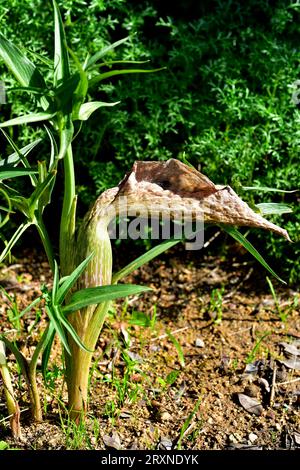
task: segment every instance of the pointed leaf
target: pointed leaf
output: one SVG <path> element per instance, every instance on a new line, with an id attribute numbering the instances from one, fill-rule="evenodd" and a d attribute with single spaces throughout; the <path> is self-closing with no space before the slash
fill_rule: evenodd
<path id="1" fill-rule="evenodd" d="M 62 20 L 59 8 L 55 0 L 53 0 L 54 16 L 55 29 L 54 33 L 55 37 L 54 52 L 54 86 L 57 86 L 60 82 L 64 82 L 69 76 L 70 72 L 69 67 L 69 62 L 67 46 L 65 34 Z"/>
<path id="2" fill-rule="evenodd" d="M 74 92 L 72 99 L 73 104 L 72 115 L 76 117 L 78 114 L 80 107 L 85 100 L 87 92 L 88 92 L 88 77 L 76 55 L 70 50 L 70 53 L 77 67 L 79 76 L 80 78 L 77 86 Z"/>
<path id="3" fill-rule="evenodd" d="M 37 304 L 41 301 L 43 297 L 41 296 L 39 296 L 29 305 L 17 315 L 11 319 L 14 321 L 19 319 L 28 312 Z"/>
<path id="4" fill-rule="evenodd" d="M 53 307 L 47 306 L 46 307 L 46 311 L 53 325 L 53 326 L 61 341 L 68 354 L 71 355 L 71 351 L 70 350 L 65 332 L 63 327 L 61 324 Z"/>
<path id="5" fill-rule="evenodd" d="M 45 89 L 46 88 L 46 84 L 43 77 L 34 64 L 13 44 L 9 41 L 0 33 L 0 55 L 7 66 L 14 75 L 21 85 L 26 87 L 29 86 Z"/>
<path id="6" fill-rule="evenodd" d="M 105 61 L 97 65 L 100 67 L 102 66 L 109 67 L 112 65 L 117 64 L 135 64 L 133 65 L 139 64 L 143 64 L 148 63 L 151 61 L 149 60 L 138 61 L 128 60 L 107 60 L 109 61 Z"/>
<path id="7" fill-rule="evenodd" d="M 120 103 L 120 101 L 116 101 L 118 102 L 109 103 L 103 102 L 88 102 L 81 105 L 78 114 L 78 118 L 76 119 L 83 120 L 87 120 L 93 112 L 102 107 L 111 107 L 116 105 Z"/>
<path id="8" fill-rule="evenodd" d="M 49 128 L 45 125 L 44 126 L 44 127 L 48 135 L 50 141 L 51 147 L 51 151 L 49 165 L 49 172 L 56 168 L 55 167 L 55 156 L 58 155 L 58 150 L 56 142 L 54 137 L 52 133 Z"/>
<path id="9" fill-rule="evenodd" d="M 145 253 L 113 275 L 112 283 L 114 284 L 140 267 L 149 262 L 153 259 L 158 256 L 162 253 L 175 245 L 181 241 L 177 239 L 175 240 L 168 240 L 151 249 Z"/>
<path id="10" fill-rule="evenodd" d="M 262 266 L 266 269 L 278 280 L 284 284 L 286 284 L 286 282 L 279 277 L 273 270 L 259 253 L 249 241 L 234 227 L 232 227 L 223 225 L 220 227 L 224 230 L 231 236 L 245 247 L 259 262 Z"/>
<path id="11" fill-rule="evenodd" d="M 52 302 L 55 306 L 57 304 L 56 301 L 56 297 L 58 289 L 59 283 L 59 269 L 56 260 L 54 260 L 54 276 L 53 280 L 52 297 Z"/>
<path id="12" fill-rule="evenodd" d="M 277 214 L 292 213 L 293 211 L 291 207 L 285 204 L 281 203 L 261 203 L 255 205 L 259 210 L 261 214 L 265 215 L 268 214 Z"/>
<path id="13" fill-rule="evenodd" d="M 131 38 L 128 36 L 109 45 L 105 47 L 100 51 L 99 51 L 89 58 L 84 68 L 86 70 L 93 65 L 100 59 L 106 55 L 106 54 L 114 49 L 120 45 L 126 42 Z"/>
<path id="14" fill-rule="evenodd" d="M 116 76 L 127 74 L 144 73 L 152 73 L 167 69 L 164 67 L 161 68 L 145 70 L 147 69 L 134 69 L 114 70 L 106 72 L 105 72 L 94 77 L 89 81 L 89 86 L 91 87 L 103 80 L 111 77 Z"/>
<path id="15" fill-rule="evenodd" d="M 47 192 L 47 191 L 53 180 L 56 176 L 56 171 L 54 170 L 48 174 L 44 181 L 38 184 L 38 185 L 28 200 L 28 217 L 31 217 L 33 220 L 35 216 L 35 212 L 40 201 L 42 202 L 42 198 L 45 192 Z M 40 211 L 42 211 L 43 207 L 39 207 Z"/>
<path id="16" fill-rule="evenodd" d="M 65 298 L 67 294 L 73 286 L 77 280 L 83 272 L 93 256 L 94 256 L 94 251 L 68 276 L 65 279 L 65 280 L 62 285 L 58 289 L 55 301 L 58 305 L 61 305 Z"/>
<path id="17" fill-rule="evenodd" d="M 5 179 L 17 177 L 21 176 L 25 176 L 34 174 L 38 173 L 37 170 L 32 169 L 20 168 L 15 168 L 5 169 L 8 167 L 2 167 L 0 174 L 0 181 L 4 180 Z"/>
<path id="18" fill-rule="evenodd" d="M 91 353 L 95 352 L 87 348 L 86 347 L 81 340 L 74 328 L 64 317 L 63 313 L 61 312 L 59 307 L 56 308 L 57 315 L 61 323 L 69 333 L 78 346 L 86 352 Z"/>
<path id="19" fill-rule="evenodd" d="M 54 117 L 56 113 L 46 113 L 41 112 L 43 113 L 33 113 L 15 118 L 11 119 L 0 124 L 0 128 L 17 125 L 24 124 L 49 120 Z"/>
<path id="20" fill-rule="evenodd" d="M 0 161 L 0 167 L 4 165 L 11 164 L 16 164 L 23 160 L 30 152 L 32 149 L 42 141 L 42 139 L 37 139 L 31 143 L 20 149 L 17 149 L 14 153 L 7 157 L 1 160 Z M 16 147 L 9 135 L 3 130 L 1 128 L 1 131 L 5 136 L 12 146 L 14 145 Z"/>
<path id="21" fill-rule="evenodd" d="M 71 116 L 69 113 L 67 116 L 65 116 L 63 128 L 61 132 L 60 133 L 60 143 L 58 159 L 63 159 L 65 156 L 71 144 L 73 138 L 74 132 L 74 128 Z"/>
<path id="22" fill-rule="evenodd" d="M 249 187 L 243 186 L 242 189 L 247 190 L 253 190 L 265 192 L 271 192 L 288 193 L 293 193 L 299 191 L 298 189 L 296 190 L 283 190 L 274 188 L 266 187 L 255 186 Z"/>
<path id="23" fill-rule="evenodd" d="M 0 263 L 3 261 L 10 252 L 13 247 L 22 235 L 26 230 L 32 223 L 30 222 L 26 222 L 28 223 L 22 223 L 11 238 L 9 242 L 6 244 L 5 248 L 0 255 Z"/>
<path id="24" fill-rule="evenodd" d="M 89 305 L 96 305 L 109 300 L 113 300 L 117 298 L 124 297 L 131 295 L 135 295 L 144 292 L 152 290 L 146 287 L 134 285 L 120 285 L 118 286 L 110 285 L 108 286 L 103 286 L 83 289 L 73 294 L 68 305 L 67 305 L 62 309 L 64 313 L 73 312 L 81 309 Z"/>
<path id="25" fill-rule="evenodd" d="M 3 215 L 0 213 L 0 228 L 5 225 L 8 221 L 11 213 L 12 213 L 12 201 L 11 201 L 8 193 L 7 192 L 7 191 L 0 187 L 0 193 L 7 203 L 7 207 L 1 205 L 0 208 L 0 210 L 1 211 L 5 213 L 4 217 L 3 219 Z"/>
<path id="26" fill-rule="evenodd" d="M 46 340 L 45 341 L 45 345 L 44 350 L 42 356 L 42 373 L 45 381 L 46 379 L 46 374 L 50 356 L 52 347 L 56 332 L 52 322 L 50 322 Z"/>
<path id="27" fill-rule="evenodd" d="M 15 165 L 21 161 L 25 168 L 31 168 L 26 156 L 37 144 L 37 143 L 41 142 L 41 139 L 38 139 L 32 143 L 21 149 L 18 148 L 18 147 L 7 133 L 2 129 L 0 129 L 3 134 L 15 152 L 7 158 L 0 161 L 0 167 L 8 163 Z M 33 186 L 35 187 L 38 182 L 37 178 L 34 175 L 30 177 Z"/>

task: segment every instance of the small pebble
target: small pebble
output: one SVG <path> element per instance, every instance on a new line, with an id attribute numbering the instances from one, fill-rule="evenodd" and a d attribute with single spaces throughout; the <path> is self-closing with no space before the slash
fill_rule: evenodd
<path id="1" fill-rule="evenodd" d="M 169 421 L 173 418 L 172 417 L 170 413 L 166 411 L 164 412 L 160 415 L 160 421 L 164 422 Z"/>
<path id="2" fill-rule="evenodd" d="M 250 433 L 248 437 L 249 440 L 252 445 L 258 438 L 258 436 L 256 434 L 252 433 Z"/>
<path id="3" fill-rule="evenodd" d="M 204 342 L 201 338 L 197 338 L 195 342 L 195 346 L 198 347 L 202 348 L 205 347 L 205 343 Z"/>

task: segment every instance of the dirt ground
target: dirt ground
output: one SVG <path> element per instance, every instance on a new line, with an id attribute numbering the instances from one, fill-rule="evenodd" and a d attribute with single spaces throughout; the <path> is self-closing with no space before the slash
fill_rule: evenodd
<path id="1" fill-rule="evenodd" d="M 11 439 L 3 389 L 0 381 L 0 440 L 12 448 L 27 449 L 198 449 L 300 449 L 300 349 L 299 292 L 272 281 L 277 297 L 272 296 L 262 268 L 242 252 L 238 252 L 229 259 L 185 252 L 182 247 L 177 246 L 167 254 L 139 270 L 125 281 L 150 286 L 154 291 L 141 296 L 118 302 L 110 313 L 99 340 L 91 375 L 89 412 L 86 424 L 78 429 L 68 421 L 65 411 L 66 393 L 61 362 L 61 350 L 57 342 L 51 357 L 47 388 L 43 385 L 39 374 L 45 420 L 40 425 L 30 422 L 28 397 L 23 380 L 19 377 L 13 356 L 9 354 L 9 365 L 13 374 L 16 393 L 20 405 L 23 439 L 17 442 Z M 14 299 L 21 311 L 39 291 L 40 283 L 50 283 L 48 263 L 38 255 L 26 252 L 9 267 L 0 269 L 0 283 L 11 296 L 11 301 L 1 291 L 1 332 L 12 330 L 10 336 L 15 339 L 25 356 L 30 356 L 45 323 L 45 317 L 38 321 L 39 311 L 32 311 L 25 315 L 18 326 L 11 321 Z"/>

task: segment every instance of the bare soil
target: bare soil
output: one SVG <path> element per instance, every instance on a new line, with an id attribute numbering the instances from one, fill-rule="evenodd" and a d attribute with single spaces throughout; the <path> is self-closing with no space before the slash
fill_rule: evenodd
<path id="1" fill-rule="evenodd" d="M 10 435 L 3 389 L 0 381 L 0 440 L 8 443 L 11 448 L 28 449 L 175 449 L 293 449 L 300 448 L 300 392 L 299 351 L 300 347 L 299 292 L 273 282 L 276 298 L 272 296 L 262 268 L 239 251 L 229 259 L 188 253 L 179 246 L 159 260 L 155 260 L 132 275 L 125 281 L 152 287 L 153 292 L 124 301 L 118 301 L 109 316 L 99 340 L 91 375 L 89 412 L 86 424 L 79 429 L 68 421 L 66 413 L 66 389 L 63 378 L 60 346 L 57 342 L 52 353 L 47 387 L 43 384 L 39 373 L 39 378 L 46 419 L 41 424 L 33 423 L 30 418 L 28 398 L 25 385 L 19 376 L 13 356 L 9 354 L 9 363 L 14 379 L 16 394 L 20 405 L 23 439 L 17 442 Z M 0 271 L 0 282 L 21 310 L 39 293 L 41 283 L 51 284 L 48 263 L 36 253 L 25 253 L 14 264 Z M 19 326 L 12 320 L 12 302 L 1 291 L 1 332 L 8 331 L 26 357 L 30 357 L 46 321 L 44 312 L 32 311 L 23 317 Z"/>

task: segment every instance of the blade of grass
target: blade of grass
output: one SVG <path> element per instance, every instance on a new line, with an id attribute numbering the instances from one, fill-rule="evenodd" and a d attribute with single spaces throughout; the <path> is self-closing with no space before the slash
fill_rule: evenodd
<path id="1" fill-rule="evenodd" d="M 223 225 L 220 227 L 225 231 L 237 241 L 243 245 L 246 250 L 250 252 L 262 266 L 266 269 L 278 280 L 284 284 L 286 284 L 286 282 L 277 275 L 274 271 L 268 264 L 256 249 L 236 228 Z"/>
<path id="2" fill-rule="evenodd" d="M 167 331 L 167 335 L 175 347 L 177 352 L 180 365 L 183 369 L 185 366 L 185 361 L 183 351 L 180 344 L 176 338 L 172 335 L 170 331 Z"/>
<path id="3" fill-rule="evenodd" d="M 112 282 L 114 285 L 120 280 L 143 265 L 147 263 L 181 241 L 182 240 L 168 240 L 151 249 L 145 253 L 113 275 Z"/>

